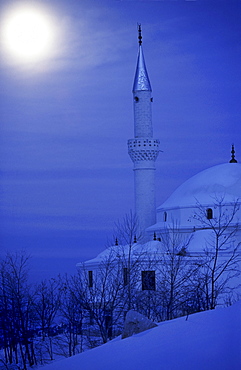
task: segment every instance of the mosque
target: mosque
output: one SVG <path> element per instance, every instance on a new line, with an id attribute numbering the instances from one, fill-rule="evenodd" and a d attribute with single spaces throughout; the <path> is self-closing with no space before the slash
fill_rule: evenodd
<path id="1" fill-rule="evenodd" d="M 133 240 L 135 252 L 146 250 L 149 255 L 162 250 L 163 236 L 172 228 L 187 241 L 184 253 L 190 257 L 197 257 L 203 255 L 205 249 L 210 242 L 211 234 L 214 234 L 214 239 L 220 238 L 220 252 L 227 256 L 228 250 L 227 243 L 237 246 L 241 241 L 241 165 L 236 161 L 234 145 L 231 151 L 231 158 L 229 162 L 211 167 L 195 175 L 178 187 L 168 199 L 156 209 L 155 198 L 155 162 L 159 153 L 159 140 L 153 137 L 152 116 L 152 91 L 143 53 L 141 29 L 139 25 L 139 50 L 133 88 L 134 122 L 134 138 L 128 141 L 128 152 L 133 163 L 135 198 L 135 213 L 137 217 L 140 230 L 144 236 L 141 240 Z M 99 265 L 113 249 L 118 250 L 118 240 L 112 248 L 108 248 L 93 259 L 85 262 L 85 266 L 89 272 L 89 277 L 93 280 L 93 273 Z M 124 254 L 128 254 L 129 246 L 123 246 Z M 80 262 L 77 267 L 81 266 Z"/>

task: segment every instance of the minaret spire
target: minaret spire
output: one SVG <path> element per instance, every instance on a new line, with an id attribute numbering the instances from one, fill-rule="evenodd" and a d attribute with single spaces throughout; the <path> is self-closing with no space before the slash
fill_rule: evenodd
<path id="1" fill-rule="evenodd" d="M 146 67 L 144 57 L 142 45 L 142 35 L 141 26 L 139 23 L 138 28 L 139 49 L 138 55 L 136 71 L 134 81 L 133 88 L 133 92 L 136 91 L 144 91 L 142 90 L 148 91 L 152 91 L 151 86 Z"/>
<path id="2" fill-rule="evenodd" d="M 134 139 L 128 140 L 128 151 L 134 165 L 134 177 L 135 199 L 135 210 L 139 223 L 140 231 L 144 232 L 146 228 L 150 226 L 156 222 L 155 186 L 155 162 L 159 152 L 159 140 L 153 139 L 152 116 L 151 106 L 153 100 L 151 95 L 152 91 L 151 86 L 146 67 L 144 57 L 142 46 L 142 37 L 141 26 L 139 23 L 138 28 L 138 32 L 139 48 L 133 88 L 134 120 Z"/>
<path id="3" fill-rule="evenodd" d="M 236 161 L 235 156 L 234 144 L 232 144 L 232 148 L 231 153 L 232 154 L 231 159 L 229 162 L 230 163 L 237 163 L 237 159 Z"/>

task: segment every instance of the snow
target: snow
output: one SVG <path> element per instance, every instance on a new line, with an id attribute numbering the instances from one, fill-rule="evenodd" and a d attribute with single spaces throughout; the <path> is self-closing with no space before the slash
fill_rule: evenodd
<path id="1" fill-rule="evenodd" d="M 192 256 L 196 254 L 200 256 L 201 255 L 203 254 L 203 250 L 208 246 L 209 246 L 211 242 L 211 245 L 213 245 L 214 241 L 215 234 L 214 234 L 213 230 L 209 230 L 205 229 L 207 230 L 198 230 L 193 233 L 191 239 L 190 237 L 190 242 L 188 245 L 188 252 L 192 254 Z"/>
<path id="2" fill-rule="evenodd" d="M 145 369 L 184 370 L 214 370 L 237 370 L 241 369 L 241 300 L 232 306 L 190 315 L 187 320 L 183 317 L 170 321 L 160 323 L 157 327 L 132 336 L 123 340 L 119 337 L 101 346 L 70 358 L 56 362 L 50 365 L 44 366 L 44 370 L 65 370 L 69 369 L 74 370 L 85 369 L 92 370 L 96 369 L 101 370 L 131 370 L 136 369 L 140 370 Z"/>
<path id="3" fill-rule="evenodd" d="M 228 202 L 240 197 L 241 183 L 241 164 L 237 163 L 226 163 L 209 168 L 192 177 L 186 181 L 174 191 L 172 195 L 157 209 L 159 210 L 178 207 L 186 207 L 196 205 L 197 200 L 202 204 L 209 204 L 211 196 L 225 195 L 225 200 Z"/>
<path id="4" fill-rule="evenodd" d="M 113 260 L 114 258 L 118 258 L 118 256 L 128 256 L 130 246 L 128 244 L 123 246 L 121 245 L 108 247 L 94 258 L 90 260 L 84 262 L 84 266 L 85 265 L 88 265 L 94 267 L 103 262 L 107 261 L 111 256 Z M 148 253 L 146 252 L 153 253 L 158 252 L 160 249 L 160 242 L 158 241 L 150 241 L 144 244 L 135 243 L 131 245 L 132 251 L 132 255 L 141 255 L 141 253 Z M 83 263 L 79 263 L 75 266 L 79 267 L 83 267 Z"/>
<path id="5" fill-rule="evenodd" d="M 133 335 L 147 330 L 157 326 L 157 324 L 145 316 L 134 310 L 129 310 L 127 313 L 125 320 L 124 328 L 122 332 L 122 339 L 129 337 Z"/>

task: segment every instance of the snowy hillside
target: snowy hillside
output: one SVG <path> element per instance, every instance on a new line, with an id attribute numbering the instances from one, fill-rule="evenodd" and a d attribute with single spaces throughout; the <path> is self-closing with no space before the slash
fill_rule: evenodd
<path id="1" fill-rule="evenodd" d="M 86 370 L 143 370 L 154 369 L 172 370 L 176 369 L 181 370 L 241 370 L 241 300 L 230 307 L 189 315 L 188 320 L 184 317 L 173 320 L 160 323 L 157 327 L 144 332 L 122 340 L 120 337 L 99 347 L 67 359 L 58 361 L 43 368 L 47 370 L 77 370 L 81 369 Z"/>

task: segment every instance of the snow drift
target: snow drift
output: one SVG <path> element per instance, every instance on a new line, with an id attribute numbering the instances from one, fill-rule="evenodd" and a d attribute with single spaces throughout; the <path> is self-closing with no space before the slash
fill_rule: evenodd
<path id="1" fill-rule="evenodd" d="M 49 370 L 77 370 L 81 369 L 96 370 L 126 370 L 157 369 L 172 370 L 176 369 L 195 370 L 241 370 L 241 301 L 229 307 L 225 308 L 221 308 L 211 311 L 207 311 L 191 315 L 187 318 L 183 317 L 174 320 L 163 322 L 154 328 L 125 339 L 117 338 L 104 345 L 67 359 L 58 361 L 50 365 L 45 366 L 44 369 Z"/>

